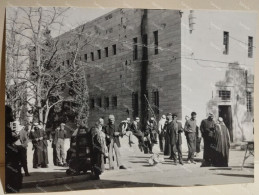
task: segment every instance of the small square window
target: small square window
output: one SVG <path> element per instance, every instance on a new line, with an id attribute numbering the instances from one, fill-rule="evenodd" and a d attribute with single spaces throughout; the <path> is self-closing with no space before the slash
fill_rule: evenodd
<path id="1" fill-rule="evenodd" d="M 230 100 L 231 98 L 231 91 L 224 90 L 220 90 L 219 92 L 219 96 L 221 99 L 222 100 Z"/>

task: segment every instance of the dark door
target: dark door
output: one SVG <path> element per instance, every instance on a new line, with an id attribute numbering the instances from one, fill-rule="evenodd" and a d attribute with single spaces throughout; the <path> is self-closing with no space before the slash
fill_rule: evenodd
<path id="1" fill-rule="evenodd" d="M 227 105 L 222 105 L 218 106 L 219 113 L 219 117 L 222 117 L 225 124 L 229 131 L 231 142 L 233 142 L 233 135 L 232 120 L 232 111 L 231 106 Z"/>

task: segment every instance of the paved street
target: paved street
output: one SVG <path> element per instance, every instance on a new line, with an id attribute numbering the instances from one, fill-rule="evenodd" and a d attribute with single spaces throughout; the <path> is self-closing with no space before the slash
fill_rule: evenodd
<path id="1" fill-rule="evenodd" d="M 244 183 L 252 183 L 254 178 L 253 157 L 247 159 L 244 170 L 241 170 L 241 166 L 245 151 L 231 150 L 230 153 L 230 157 L 229 168 L 218 168 L 212 167 L 200 168 L 202 153 L 196 158 L 198 164 L 184 164 L 184 166 L 178 165 L 173 165 L 171 160 L 167 159 L 169 157 L 165 156 L 165 162 L 154 166 L 149 166 L 147 160 L 150 156 L 150 154 L 145 154 L 141 153 L 135 144 L 130 148 L 127 143 L 127 139 L 126 137 L 121 140 L 123 145 L 121 149 L 122 158 L 125 165 L 128 169 L 126 170 L 120 170 L 116 169 L 112 171 L 107 170 L 101 175 L 101 179 L 99 181 L 93 180 L 89 180 L 77 183 L 67 184 L 56 186 L 40 187 L 40 184 L 36 189 L 32 188 L 22 189 L 21 192 L 35 192 L 69 190 L 98 189 L 102 188 L 131 187 L 172 186 L 195 186 L 217 184 Z M 52 161 L 50 161 L 50 169 L 39 169 L 35 172 L 31 171 L 32 175 L 31 177 L 25 177 L 24 180 L 32 180 L 39 176 L 43 178 L 46 177 L 59 177 L 66 176 L 64 172 L 64 168 L 61 168 L 52 166 Z M 188 152 L 184 149 L 184 158 L 185 160 Z M 153 151 L 158 152 L 158 146 L 157 144 Z M 105 169 L 108 169 L 107 164 Z M 137 143 L 136 139 L 135 143 Z"/>

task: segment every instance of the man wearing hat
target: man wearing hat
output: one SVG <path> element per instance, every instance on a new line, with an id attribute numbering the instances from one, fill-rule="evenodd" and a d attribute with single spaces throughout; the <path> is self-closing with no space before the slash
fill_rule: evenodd
<path id="1" fill-rule="evenodd" d="M 166 116 L 164 115 L 162 115 L 160 120 L 159 121 L 158 125 L 159 139 L 159 143 L 160 151 L 163 152 L 164 150 L 165 139 L 164 136 L 165 134 L 164 129 L 166 121 Z"/>
<path id="2" fill-rule="evenodd" d="M 200 127 L 201 132 L 204 142 L 204 150 L 202 167 L 206 166 L 210 166 L 212 165 L 213 153 L 213 148 L 211 147 L 213 143 L 214 137 L 214 135 L 216 124 L 213 119 L 214 115 L 211 113 L 209 113 L 209 115 L 207 119 L 202 120 Z"/>
<path id="3" fill-rule="evenodd" d="M 64 141 L 66 137 L 66 130 L 64 129 L 65 127 L 65 123 L 61 123 L 59 127 L 55 130 L 55 134 L 54 138 L 53 143 L 56 147 L 55 146 L 56 151 L 58 166 L 64 166 L 66 165 L 65 156 L 64 145 Z"/>
<path id="4" fill-rule="evenodd" d="M 120 150 L 119 152 L 120 144 L 119 136 L 123 136 L 123 133 L 117 128 L 116 127 L 115 123 L 115 119 L 114 115 L 109 115 L 108 120 L 109 120 L 107 125 L 105 129 L 106 139 L 107 145 L 108 143 L 108 150 L 109 166 L 110 170 L 112 170 L 114 169 L 113 156 L 113 149 L 115 152 L 116 158 L 119 169 L 126 169 L 123 165 L 121 161 Z"/>

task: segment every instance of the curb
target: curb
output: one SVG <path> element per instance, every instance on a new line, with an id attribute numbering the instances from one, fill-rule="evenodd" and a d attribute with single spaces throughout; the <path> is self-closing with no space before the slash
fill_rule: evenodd
<path id="1" fill-rule="evenodd" d="M 91 179 L 93 179 L 92 175 L 90 174 L 85 174 L 87 175 L 70 176 L 58 178 L 51 179 L 45 180 L 41 180 L 26 182 L 22 184 L 22 188 L 36 188 L 41 187 L 52 186 L 64 184 L 73 183 L 79 182 Z"/>

